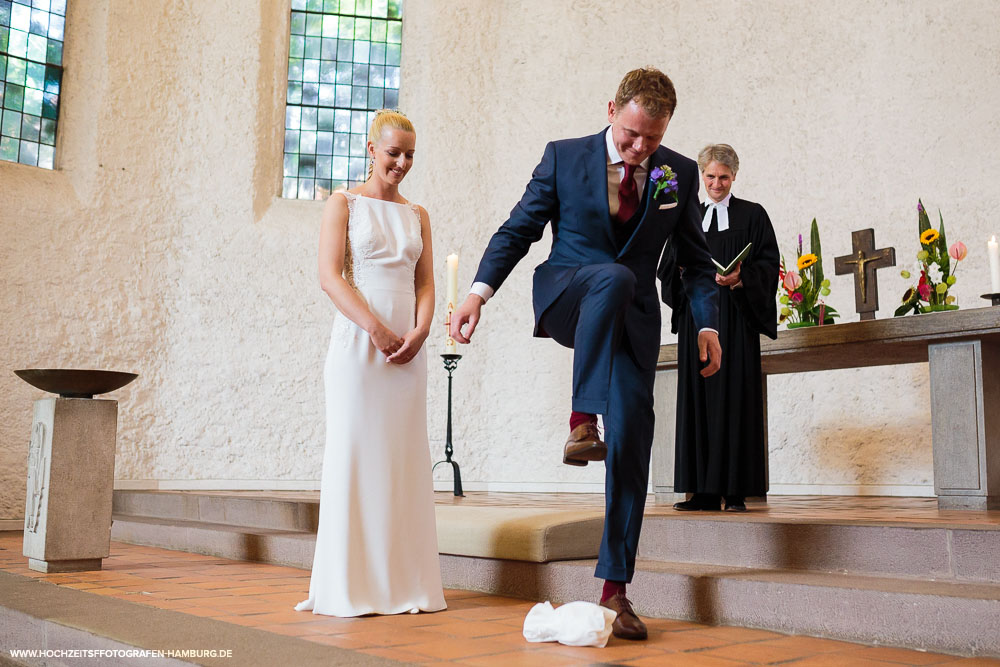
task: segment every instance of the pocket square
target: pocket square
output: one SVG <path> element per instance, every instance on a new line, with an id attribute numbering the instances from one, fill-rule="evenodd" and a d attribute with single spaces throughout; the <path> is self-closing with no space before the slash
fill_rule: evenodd
<path id="1" fill-rule="evenodd" d="M 659 206 L 659 210 L 671 209 L 677 206 L 679 202 L 670 202 L 672 203 L 663 204 Z"/>

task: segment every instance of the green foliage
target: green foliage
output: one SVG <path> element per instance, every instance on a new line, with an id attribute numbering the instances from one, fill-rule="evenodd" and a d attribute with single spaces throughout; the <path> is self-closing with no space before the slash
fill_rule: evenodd
<path id="1" fill-rule="evenodd" d="M 936 249 L 939 266 L 945 278 L 950 277 L 950 257 L 948 253 L 948 247 L 946 239 L 945 228 L 942 215 L 939 208 L 939 217 L 940 221 L 939 230 L 940 235 L 936 243 Z"/>
<path id="2" fill-rule="evenodd" d="M 918 199 L 918 235 L 931 228 L 930 222 L 922 203 L 922 200 Z"/>
<path id="3" fill-rule="evenodd" d="M 810 239 L 810 246 L 811 252 L 817 256 L 818 260 L 815 267 L 814 277 L 817 283 L 824 283 L 824 276 L 822 266 L 822 255 L 820 238 L 818 226 L 816 218 L 814 218 L 811 224 Z"/>
<path id="4" fill-rule="evenodd" d="M 821 309 L 823 313 L 823 324 L 834 324 L 834 319 L 840 315 L 834 308 L 824 305 L 822 297 L 830 296 L 830 281 L 824 277 L 822 265 L 822 250 L 817 220 L 814 218 L 811 224 L 810 235 L 810 253 L 816 256 L 816 262 L 798 271 L 798 256 L 791 267 L 786 267 L 783 255 L 780 264 L 778 292 L 778 300 L 782 305 L 779 323 L 785 322 L 797 326 L 819 323 Z M 801 283 L 796 289 L 790 290 L 783 284 L 786 273 L 797 273 Z M 800 242 L 796 249 L 801 253 L 801 235 Z"/>
<path id="5" fill-rule="evenodd" d="M 939 227 L 933 240 L 925 242 L 923 235 L 934 236 L 929 218 L 921 200 L 918 199 L 918 233 L 920 248 L 916 255 L 919 265 L 919 271 L 914 275 L 905 270 L 901 271 L 902 278 L 915 280 L 903 295 L 902 302 L 895 311 L 895 316 L 901 316 L 911 313 L 918 314 L 942 310 L 953 310 L 959 307 L 954 304 L 955 298 L 947 293 L 956 282 L 954 271 L 958 262 L 953 263 L 950 255 L 943 215 L 939 209 Z"/>

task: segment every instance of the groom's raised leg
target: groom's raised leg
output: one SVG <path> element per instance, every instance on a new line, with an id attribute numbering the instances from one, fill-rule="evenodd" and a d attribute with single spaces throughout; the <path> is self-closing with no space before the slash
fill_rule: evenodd
<path id="1" fill-rule="evenodd" d="M 605 460 L 607 449 L 598 432 L 596 414 L 606 412 L 613 354 L 621 336 L 623 316 L 634 295 L 636 277 L 630 269 L 618 264 L 611 263 L 580 267 L 569 286 L 541 317 L 540 326 L 557 342 L 574 350 L 573 391 L 573 412 L 570 419 L 570 434 L 564 446 L 564 463 L 583 467 L 590 461 Z"/>
<path id="2" fill-rule="evenodd" d="M 636 282 L 635 274 L 628 267 L 615 263 L 581 266 L 568 287 L 543 314 L 539 323 L 546 333 L 559 343 L 574 350 L 573 377 L 573 411 L 595 415 L 606 413 L 614 351 L 621 337 L 624 314 L 633 298 Z"/>

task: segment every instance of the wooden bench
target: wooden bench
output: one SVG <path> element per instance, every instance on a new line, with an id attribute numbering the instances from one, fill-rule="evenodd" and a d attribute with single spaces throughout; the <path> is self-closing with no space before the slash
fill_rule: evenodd
<path id="1" fill-rule="evenodd" d="M 765 406 L 767 376 L 775 374 L 929 362 L 934 484 L 940 509 L 1000 509 L 1000 306 L 840 324 L 780 331 L 777 340 L 761 337 L 762 368 L 764 373 Z M 657 383 L 658 413 L 673 414 L 676 403 L 677 345 L 661 345 Z M 653 485 L 657 493 L 672 491 L 673 480 L 663 478 L 670 466 L 661 465 L 668 456 L 672 462 L 674 450 L 673 420 L 658 431 L 654 446 Z"/>

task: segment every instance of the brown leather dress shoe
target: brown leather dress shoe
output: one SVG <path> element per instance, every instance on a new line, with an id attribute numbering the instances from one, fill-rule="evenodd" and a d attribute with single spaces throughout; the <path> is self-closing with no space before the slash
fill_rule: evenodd
<path id="1" fill-rule="evenodd" d="M 564 463 L 576 466 L 586 466 L 589 461 L 600 461 L 605 460 L 607 452 L 607 445 L 601 440 L 596 424 L 592 423 L 586 423 L 578 426 L 572 430 L 564 446 Z"/>
<path id="2" fill-rule="evenodd" d="M 599 604 L 602 606 L 611 609 L 617 613 L 612 630 L 615 637 L 631 640 L 646 640 L 648 635 L 646 626 L 633 611 L 631 604 L 624 594 L 619 593 Z"/>

